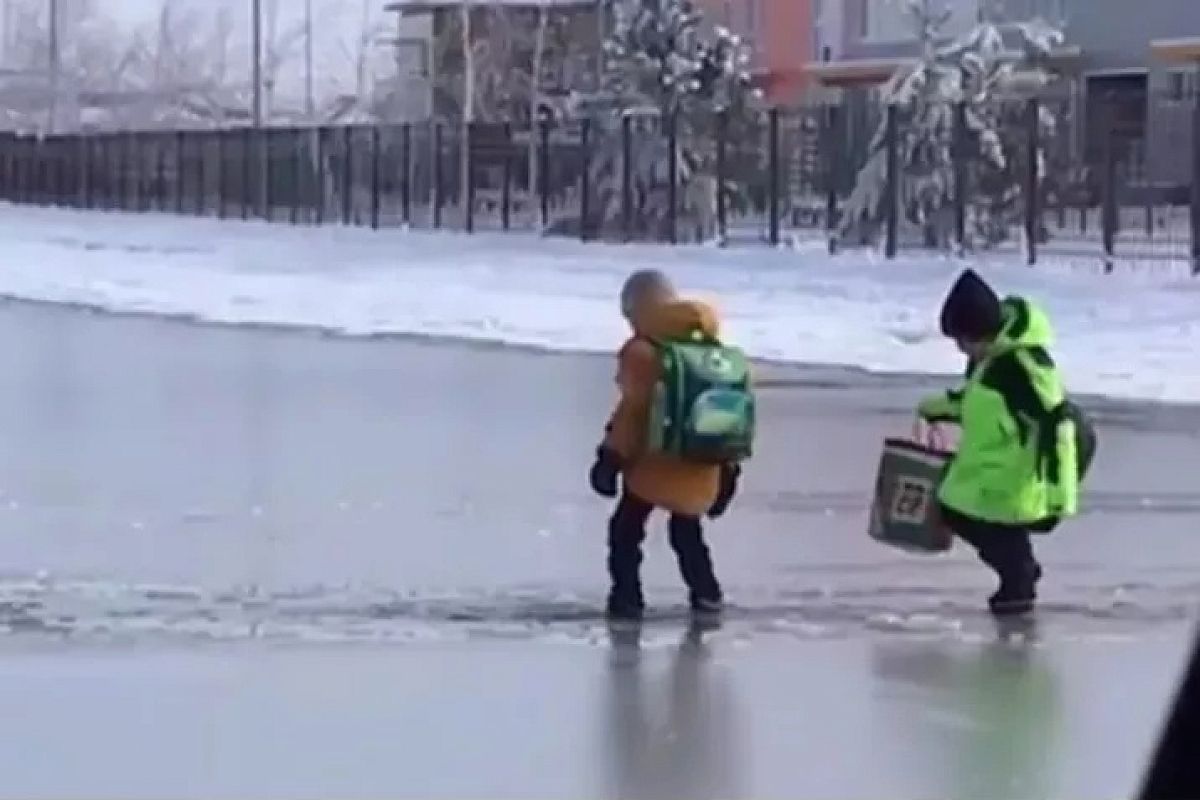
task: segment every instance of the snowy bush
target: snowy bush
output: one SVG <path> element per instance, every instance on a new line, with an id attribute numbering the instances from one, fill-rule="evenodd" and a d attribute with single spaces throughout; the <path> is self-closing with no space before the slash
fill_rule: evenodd
<path id="1" fill-rule="evenodd" d="M 965 132 L 960 145 L 972 191 L 967 199 L 967 247 L 989 247 L 1005 239 L 1020 213 L 1023 176 L 1027 173 L 1026 136 L 1005 136 L 1005 130 L 1028 130 L 1023 99 L 1033 97 L 1054 80 L 1046 59 L 1063 40 L 1062 32 L 1040 20 L 1003 24 L 985 18 L 963 36 L 944 44 L 940 33 L 951 14 L 930 10 L 928 0 L 905 0 L 921 47 L 921 58 L 910 68 L 899 71 L 881 90 L 882 104 L 898 109 L 898 160 L 901 176 L 898 201 L 903 221 L 919 230 L 927 246 L 948 246 L 953 234 L 954 165 L 956 108 L 965 109 Z M 871 244 L 878 236 L 887 211 L 887 129 L 885 116 L 870 143 L 869 155 L 846 206 L 837 243 Z M 1044 106 L 1037 122 L 1043 143 L 1053 135 L 1057 122 Z M 1039 175 L 1045 175 L 1044 151 L 1038 151 Z"/>
<path id="2" fill-rule="evenodd" d="M 604 46 L 605 62 L 604 89 L 598 94 L 582 99 L 576 109 L 593 119 L 596 148 L 591 160 L 592 218 L 586 222 L 594 235 L 615 236 L 622 230 L 623 118 L 633 117 L 631 172 L 635 236 L 654 239 L 665 239 L 669 207 L 670 165 L 674 158 L 677 178 L 678 220 L 681 231 L 693 230 L 699 239 L 713 236 L 717 191 L 730 191 L 730 187 L 716 187 L 716 140 L 721 117 L 725 117 L 729 142 L 748 135 L 757 123 L 756 101 L 760 95 L 751 85 L 749 50 L 739 37 L 722 28 L 704 29 L 701 15 L 691 0 L 618 0 L 613 4 L 614 27 Z M 673 121 L 677 145 L 672 153 L 667 134 Z"/>

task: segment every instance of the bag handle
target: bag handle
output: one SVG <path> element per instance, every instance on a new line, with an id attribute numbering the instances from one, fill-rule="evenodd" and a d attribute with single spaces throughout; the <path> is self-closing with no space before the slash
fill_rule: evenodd
<path id="1" fill-rule="evenodd" d="M 913 421 L 910 437 L 913 442 L 933 450 L 944 451 L 948 449 L 948 442 L 939 424 L 927 422 L 917 415 Z"/>

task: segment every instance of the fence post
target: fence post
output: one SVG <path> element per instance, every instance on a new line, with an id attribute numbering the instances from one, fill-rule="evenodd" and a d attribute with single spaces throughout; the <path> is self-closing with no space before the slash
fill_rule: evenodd
<path id="1" fill-rule="evenodd" d="M 376 230 L 380 227 L 381 159 L 381 131 L 377 122 L 371 128 L 371 228 Z"/>
<path id="2" fill-rule="evenodd" d="M 621 197 L 622 227 L 624 240 L 628 242 L 632 239 L 633 215 L 632 169 L 633 145 L 633 118 L 628 114 L 624 114 L 621 121 L 622 153 Z"/>
<path id="3" fill-rule="evenodd" d="M 183 214 L 184 204 L 186 165 L 186 133 L 179 130 L 174 136 L 175 146 L 175 163 L 174 167 L 175 209 L 176 214 Z"/>
<path id="4" fill-rule="evenodd" d="M 1112 128 L 1112 118 L 1110 108 L 1104 128 L 1105 134 L 1104 139 L 1105 143 L 1104 150 L 1102 210 L 1102 231 L 1104 254 L 1104 267 L 1106 273 L 1111 273 L 1114 267 L 1115 245 L 1118 232 L 1117 173 L 1118 158 L 1114 132 Z"/>
<path id="5" fill-rule="evenodd" d="M 252 153 L 254 141 L 252 128 L 246 127 L 242 133 L 242 186 L 241 199 L 242 203 L 241 216 L 244 221 L 249 219 L 253 200 L 256 194 L 253 190 L 253 166 Z"/>
<path id="6" fill-rule="evenodd" d="M 590 170 L 591 152 L 591 118 L 584 118 L 581 122 L 581 156 L 580 163 L 581 167 L 580 184 L 580 237 L 582 241 L 587 241 L 589 237 L 591 180 Z"/>
<path id="7" fill-rule="evenodd" d="M 225 130 L 219 128 L 214 131 L 216 155 L 216 185 L 215 189 L 216 211 L 218 219 L 224 219 L 226 215 L 225 201 L 226 191 L 226 161 L 227 155 L 226 142 L 227 136 Z"/>
<path id="8" fill-rule="evenodd" d="M 90 139 L 86 134 L 80 134 L 77 144 L 79 149 L 80 163 L 80 201 L 82 208 L 91 209 L 92 173 L 92 165 Z"/>
<path id="9" fill-rule="evenodd" d="M 1026 111 L 1027 117 L 1027 156 L 1025 190 L 1025 220 L 1027 255 L 1028 266 L 1034 266 L 1037 262 L 1038 238 L 1040 234 L 1039 162 L 1040 150 L 1039 122 L 1040 118 L 1040 103 L 1035 97 L 1027 101 Z"/>
<path id="10" fill-rule="evenodd" d="M 461 162 L 466 173 L 463 177 L 465 185 L 465 197 L 459 199 L 464 205 L 463 212 L 464 228 L 467 233 L 474 233 L 475 192 L 475 155 L 474 138 L 475 124 L 468 122 L 463 128 L 461 147 L 465 148 L 465 157 Z"/>
<path id="11" fill-rule="evenodd" d="M 442 182 L 442 125 L 436 121 L 433 126 L 433 157 L 431 186 L 433 195 L 433 229 L 439 229 L 442 224 L 443 189 Z"/>
<path id="12" fill-rule="evenodd" d="M 778 107 L 773 107 L 769 113 L 769 192 L 769 240 L 772 245 L 778 245 L 780 241 L 780 115 Z"/>
<path id="13" fill-rule="evenodd" d="M 288 130 L 289 144 L 289 186 L 291 194 L 289 206 L 289 224 L 294 225 L 299 224 L 302 207 L 305 198 L 306 182 L 302 180 L 304 159 L 304 128 L 293 127 Z"/>
<path id="14" fill-rule="evenodd" d="M 969 183 L 967 143 L 968 131 L 967 102 L 960 102 L 955 105 L 952 154 L 954 175 L 954 207 L 955 243 L 960 255 L 965 252 L 967 243 L 966 222 L 967 199 L 970 191 Z"/>
<path id="15" fill-rule="evenodd" d="M 829 104 L 826 111 L 826 134 L 827 146 L 823 148 L 826 152 L 826 233 L 832 238 L 838 226 L 838 218 L 840 167 L 843 151 L 840 108 L 836 105 Z"/>
<path id="16" fill-rule="evenodd" d="M 117 209 L 121 211 L 128 211 L 129 203 L 128 160 L 128 148 L 124 146 L 126 139 L 119 132 L 113 135 L 112 143 L 116 152 L 117 174 Z"/>
<path id="17" fill-rule="evenodd" d="M 549 225 L 549 193 L 550 185 L 549 178 L 550 120 L 542 120 L 539 127 L 540 139 L 539 162 L 538 176 L 539 180 L 540 214 L 541 227 L 544 231 Z"/>
<path id="18" fill-rule="evenodd" d="M 1192 275 L 1200 275 L 1200 67 L 1196 67 L 1195 72 L 1197 79 L 1194 83 L 1193 96 L 1192 137 L 1191 223 L 1191 235 Z"/>
<path id="19" fill-rule="evenodd" d="M 886 110 L 886 182 L 885 199 L 886 229 L 885 256 L 889 259 L 895 259 L 898 250 L 900 177 L 899 156 L 899 123 L 898 106 L 889 103 Z"/>
<path id="20" fill-rule="evenodd" d="M 12 134 L 5 132 L 0 134 L 0 198 L 9 199 L 9 194 L 11 175 L 9 160 L 10 151 L 9 147 L 11 140 Z"/>
<path id="21" fill-rule="evenodd" d="M 342 129 L 343 170 L 342 193 L 342 219 L 343 225 L 357 224 L 356 205 L 354 201 L 354 129 L 353 125 L 345 125 Z"/>
<path id="22" fill-rule="evenodd" d="M 411 123 L 404 123 L 402 130 L 402 166 L 403 180 L 401 189 L 402 219 L 405 226 L 409 226 L 411 222 L 411 208 L 412 150 L 412 128 Z"/>
<path id="23" fill-rule="evenodd" d="M 728 168 L 727 159 L 727 151 L 729 120 L 728 110 L 723 109 L 717 117 L 716 170 L 717 235 L 720 242 L 724 243 L 727 239 L 728 219 L 726 184 Z"/>
<path id="24" fill-rule="evenodd" d="M 207 144 L 208 131 L 201 131 L 196 134 L 196 172 L 195 176 L 196 182 L 196 212 L 198 216 L 206 216 L 208 209 L 207 201 L 208 197 L 207 187 L 208 179 L 208 171 L 206 166 Z"/>
<path id="25" fill-rule="evenodd" d="M 677 117 L 675 112 L 671 112 L 665 120 L 667 127 L 668 161 L 668 201 L 667 212 L 668 240 L 670 244 L 676 244 L 678 236 L 678 212 L 679 158 Z"/>
<path id="26" fill-rule="evenodd" d="M 260 128 L 258 132 L 258 144 L 257 151 L 262 161 L 256 173 L 263 182 L 259 195 L 262 201 L 262 218 L 270 223 L 274 221 L 274 211 L 277 193 L 274 186 L 276 174 L 273 156 L 274 152 L 275 142 L 280 132 L 278 128 Z"/>
<path id="27" fill-rule="evenodd" d="M 322 126 L 315 129 L 315 161 L 314 168 L 310 171 L 314 220 L 317 225 L 323 224 L 325 220 L 326 208 L 326 170 L 329 128 Z"/>
<path id="28" fill-rule="evenodd" d="M 511 227 L 511 195 L 513 154 L 512 139 L 512 123 L 507 121 L 504 125 L 504 133 L 503 138 L 504 144 L 502 174 L 502 195 L 501 204 L 502 226 L 503 230 L 508 231 Z"/>

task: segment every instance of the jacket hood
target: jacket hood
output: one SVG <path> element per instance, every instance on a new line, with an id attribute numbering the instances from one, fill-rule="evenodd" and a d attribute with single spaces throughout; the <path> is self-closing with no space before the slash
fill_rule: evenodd
<path id="1" fill-rule="evenodd" d="M 1001 303 L 1002 315 L 1002 327 L 991 348 L 992 352 L 1000 352 L 1019 347 L 1048 347 L 1054 344 L 1055 333 L 1048 316 L 1040 307 L 1021 297 L 1008 297 Z"/>
<path id="2" fill-rule="evenodd" d="M 719 337 L 719 324 L 716 312 L 712 307 L 704 303 L 695 301 L 674 301 L 667 303 L 654 305 L 644 309 L 634 320 L 633 325 L 636 335 L 649 339 L 670 340 L 687 339 L 697 335 L 714 339 Z"/>

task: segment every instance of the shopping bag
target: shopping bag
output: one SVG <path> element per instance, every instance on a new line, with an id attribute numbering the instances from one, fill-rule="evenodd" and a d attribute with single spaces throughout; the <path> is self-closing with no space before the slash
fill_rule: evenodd
<path id="1" fill-rule="evenodd" d="M 878 470 L 868 529 L 869 537 L 889 546 L 916 553 L 940 553 L 949 550 L 953 543 L 952 533 L 940 523 L 936 493 L 952 454 L 946 451 L 909 440 L 889 438 L 885 441 Z"/>

